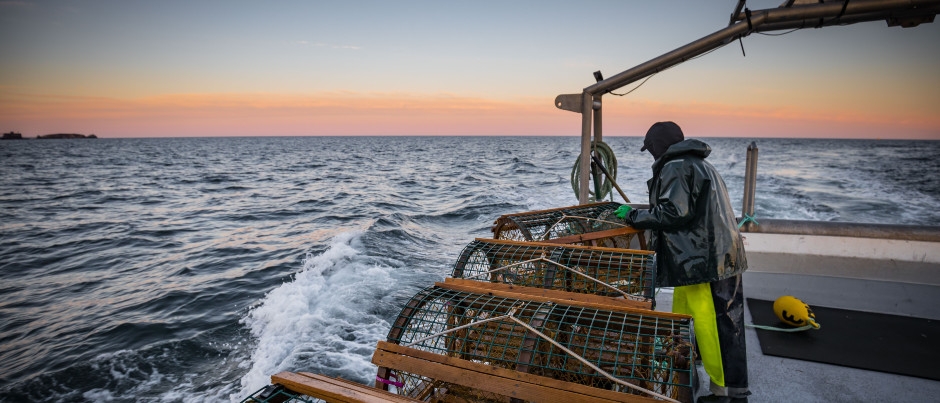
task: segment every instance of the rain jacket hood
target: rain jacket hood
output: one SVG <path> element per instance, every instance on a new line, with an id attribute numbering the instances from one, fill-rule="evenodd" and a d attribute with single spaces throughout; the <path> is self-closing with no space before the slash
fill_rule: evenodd
<path id="1" fill-rule="evenodd" d="M 674 144 L 667 149 L 663 156 L 655 161 L 652 167 L 654 174 L 667 162 L 680 155 L 689 154 L 704 159 L 708 157 L 712 151 L 709 145 L 699 140 L 693 139 L 688 139 Z"/>
<path id="2" fill-rule="evenodd" d="M 689 139 L 673 144 L 652 166 L 653 178 L 648 181 L 650 210 L 638 209 L 632 210 L 628 219 L 635 228 L 651 230 L 650 248 L 657 253 L 657 286 L 679 286 L 711 282 L 732 277 L 745 271 L 747 264 L 743 243 L 724 182 L 713 166 L 704 160 L 712 150 L 706 143 L 694 139 Z"/>

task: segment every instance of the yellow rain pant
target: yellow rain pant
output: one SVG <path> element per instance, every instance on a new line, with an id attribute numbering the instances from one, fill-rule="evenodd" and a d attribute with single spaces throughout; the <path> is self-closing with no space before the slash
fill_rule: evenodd
<path id="1" fill-rule="evenodd" d="M 713 384 L 724 387 L 725 383 L 721 351 L 719 342 L 716 315 L 711 290 L 710 283 L 704 283 L 685 286 L 674 287 L 673 304 L 673 312 L 692 316 L 695 336 L 699 354 L 702 358 L 703 365 Z"/>

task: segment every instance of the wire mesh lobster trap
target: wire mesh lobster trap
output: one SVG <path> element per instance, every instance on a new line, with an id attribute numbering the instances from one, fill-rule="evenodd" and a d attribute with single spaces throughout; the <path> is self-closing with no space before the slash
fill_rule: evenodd
<path id="1" fill-rule="evenodd" d="M 388 337 L 388 342 L 429 354 L 454 358 L 503 370 L 511 370 L 552 380 L 614 392 L 684 400 L 690 398 L 694 377 L 691 320 L 688 316 L 661 312 L 625 309 L 611 310 L 552 301 L 533 301 L 505 296 L 449 289 L 440 284 L 423 290 L 410 300 L 394 323 Z M 457 379 L 441 379 L 428 372 L 393 370 L 379 363 L 379 380 L 392 379 L 397 393 L 422 400 L 443 394 L 471 401 L 498 401 L 506 399 L 491 383 L 468 384 Z"/>
<path id="2" fill-rule="evenodd" d="M 635 234 L 639 234 L 640 248 L 644 249 L 646 245 L 642 232 L 632 229 L 615 216 L 614 212 L 621 204 L 612 202 L 597 203 L 503 215 L 497 218 L 492 229 L 495 239 L 576 244 L 620 248 L 628 248 Z"/>
<path id="3" fill-rule="evenodd" d="M 244 399 L 239 403 L 320 403 L 324 402 L 323 400 L 303 395 L 301 393 L 289 390 L 280 385 L 272 384 L 259 389 Z"/>
<path id="4" fill-rule="evenodd" d="M 476 239 L 465 247 L 454 266 L 452 277 L 502 283 L 520 286 L 536 287 L 570 292 L 596 294 L 649 302 L 651 309 L 655 298 L 654 290 L 655 276 L 655 253 L 648 251 L 592 247 L 484 239 Z"/>

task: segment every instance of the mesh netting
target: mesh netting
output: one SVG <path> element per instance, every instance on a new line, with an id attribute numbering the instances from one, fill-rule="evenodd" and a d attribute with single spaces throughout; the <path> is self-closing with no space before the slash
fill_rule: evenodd
<path id="1" fill-rule="evenodd" d="M 320 403 L 325 401 L 305 395 L 287 389 L 282 386 L 273 384 L 262 388 L 252 394 L 241 401 L 241 403 Z"/>
<path id="2" fill-rule="evenodd" d="M 496 239 L 527 241 L 544 241 L 584 234 L 612 230 L 624 229 L 626 225 L 614 216 L 614 212 L 621 204 L 612 202 L 605 202 L 505 215 L 498 218 L 495 222 L 492 230 Z M 628 248 L 634 233 L 616 234 L 599 238 L 589 242 L 594 246 L 600 246 L 620 248 Z M 577 244 L 589 244 L 582 241 L 571 241 Z"/>
<path id="3" fill-rule="evenodd" d="M 690 369 L 691 355 L 691 321 L 685 316 L 652 311 L 630 310 L 612 311 L 547 302 L 536 302 L 505 297 L 459 291 L 436 286 L 421 291 L 410 300 L 394 323 L 388 337 L 389 342 L 437 354 L 624 393 L 642 394 L 622 384 L 635 385 L 669 397 L 690 396 L 694 370 Z M 468 393 L 463 398 L 475 402 L 496 398 L 487 393 L 457 385 L 448 385 L 420 375 L 396 372 L 397 379 L 405 385 L 397 389 L 399 394 L 417 397 L 442 388 L 450 394 Z M 596 370 L 607 372 L 613 379 Z"/>
<path id="4" fill-rule="evenodd" d="M 580 293 L 588 293 L 609 296 L 622 296 L 626 298 L 654 302 L 655 256 L 652 252 L 646 251 L 509 241 L 478 239 L 466 246 L 455 264 L 452 277 L 551 289 Z"/>

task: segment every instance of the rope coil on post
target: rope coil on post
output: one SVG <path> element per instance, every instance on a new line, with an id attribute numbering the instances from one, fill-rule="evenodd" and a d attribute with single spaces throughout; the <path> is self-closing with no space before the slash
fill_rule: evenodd
<path id="1" fill-rule="evenodd" d="M 594 153 L 603 163 L 605 168 L 609 171 L 610 175 L 614 180 L 616 179 L 617 161 L 613 151 L 607 144 L 602 142 L 592 142 L 592 149 Z M 600 201 L 610 194 L 613 187 L 613 181 L 604 175 L 600 185 L 600 190 L 596 189 L 589 192 L 591 201 Z M 576 197 L 578 196 L 580 187 L 580 167 L 581 155 L 579 155 L 574 164 L 571 174 L 571 182 L 572 188 Z"/>

